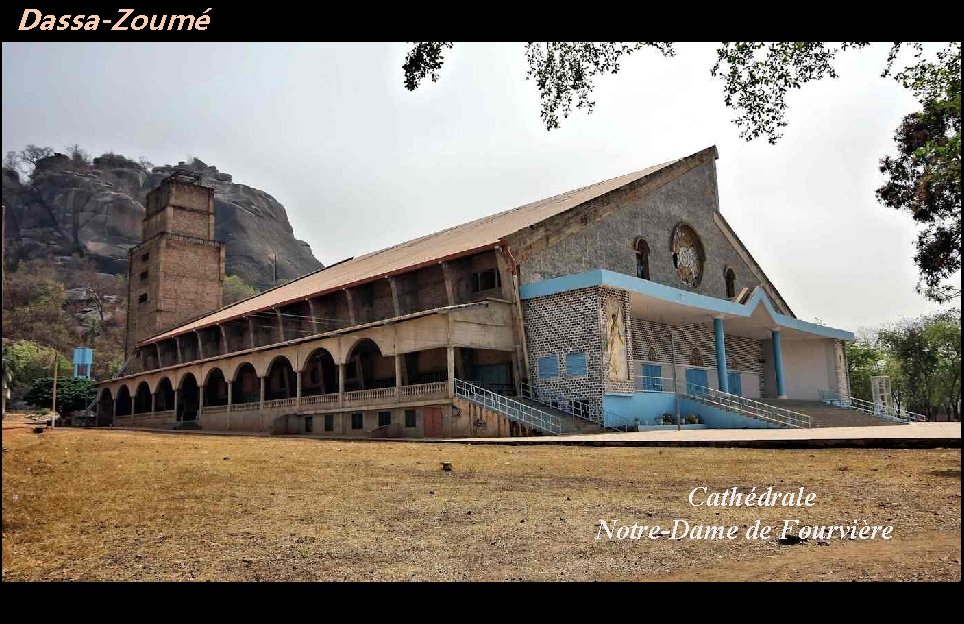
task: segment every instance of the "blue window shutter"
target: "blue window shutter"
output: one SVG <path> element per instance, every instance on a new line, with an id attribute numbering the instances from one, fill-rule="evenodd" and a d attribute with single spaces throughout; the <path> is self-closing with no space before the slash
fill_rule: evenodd
<path id="1" fill-rule="evenodd" d="M 742 396 L 742 391 L 741 374 L 738 372 L 728 372 L 728 389 L 730 394 L 738 395 Z"/>
<path id="2" fill-rule="evenodd" d="M 662 376 L 662 366 L 653 364 L 643 364 L 643 389 L 651 391 L 663 391 Z"/>
<path id="3" fill-rule="evenodd" d="M 554 356 L 548 356 L 540 357 L 538 361 L 538 372 L 540 378 L 550 378 L 557 377 L 559 373 L 559 362 L 557 356 L 553 355 Z"/>
<path id="4" fill-rule="evenodd" d="M 585 353 L 580 352 L 578 353 L 569 353 L 566 357 L 566 370 L 567 376 L 573 377 L 586 376 L 588 375 L 587 359 Z"/>

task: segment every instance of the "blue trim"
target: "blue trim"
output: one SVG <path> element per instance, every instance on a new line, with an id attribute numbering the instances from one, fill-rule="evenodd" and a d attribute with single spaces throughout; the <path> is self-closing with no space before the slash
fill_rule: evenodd
<path id="1" fill-rule="evenodd" d="M 520 298 L 526 300 L 594 286 L 610 286 L 666 301 L 706 310 L 710 313 L 749 317 L 759 305 L 763 305 L 777 326 L 788 328 L 829 338 L 851 341 L 855 338 L 852 332 L 803 321 L 777 312 L 762 288 L 757 288 L 748 301 L 744 304 L 686 291 L 647 280 L 602 269 L 596 269 L 583 273 L 560 277 L 525 285 L 520 288 Z"/>
<path id="2" fill-rule="evenodd" d="M 718 386 L 720 391 L 728 393 L 729 389 L 728 377 L 726 363 L 724 324 L 722 318 L 717 317 L 713 319 L 714 323 L 715 344 L 716 358 L 716 364 L 718 379 Z"/>
<path id="3" fill-rule="evenodd" d="M 777 392 L 778 397 L 782 398 L 786 396 L 785 390 L 781 335 L 779 331 L 772 331 L 772 345 Z"/>

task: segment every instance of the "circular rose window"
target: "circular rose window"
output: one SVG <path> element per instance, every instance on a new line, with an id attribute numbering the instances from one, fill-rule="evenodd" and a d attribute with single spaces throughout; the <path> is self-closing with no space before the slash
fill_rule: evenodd
<path id="1" fill-rule="evenodd" d="M 700 239 L 693 228 L 686 224 L 678 224 L 674 230 L 671 243 L 672 256 L 674 265 L 681 280 L 689 286 L 694 287 L 698 286 L 702 276 L 705 257 L 704 250 Z"/>

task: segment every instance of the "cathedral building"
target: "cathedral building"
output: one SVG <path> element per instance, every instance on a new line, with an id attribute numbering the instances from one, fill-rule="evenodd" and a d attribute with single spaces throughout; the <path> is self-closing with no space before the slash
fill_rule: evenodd
<path id="1" fill-rule="evenodd" d="M 101 383 L 97 409 L 117 426 L 196 427 L 206 430 L 367 437 L 464 437 L 585 432 L 660 424 L 678 418 L 706 427 L 811 427 L 807 414 L 794 408 L 830 395 L 849 396 L 845 347 L 852 333 L 800 320 L 719 211 L 715 146 L 691 155 L 525 205 L 330 266 L 231 305 L 221 306 L 225 246 L 214 240 L 213 193 L 196 180 L 174 175 L 149 195 L 142 243 L 131 250 L 127 364 L 117 377 Z"/>

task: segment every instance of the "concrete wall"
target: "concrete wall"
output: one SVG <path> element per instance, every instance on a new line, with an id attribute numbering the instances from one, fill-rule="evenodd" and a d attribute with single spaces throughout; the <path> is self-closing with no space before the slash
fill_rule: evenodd
<path id="1" fill-rule="evenodd" d="M 628 396 L 605 395 L 603 400 L 606 413 L 606 425 L 614 427 L 631 426 L 638 422 L 643 425 L 648 425 L 661 422 L 662 414 L 672 414 L 675 418 L 675 396 L 669 393 L 647 392 L 639 392 Z M 689 399 L 680 397 L 680 416 L 685 420 L 687 416 L 698 415 L 708 428 L 776 428 L 777 426 L 755 419 L 735 414 Z"/>
<path id="2" fill-rule="evenodd" d="M 819 390 L 837 389 L 834 340 L 830 339 L 814 340 L 788 340 L 784 337 L 782 344 L 785 389 L 788 399 L 818 400 Z"/>
<path id="3" fill-rule="evenodd" d="M 714 220 L 714 213 L 719 210 L 715 162 L 710 160 L 651 192 L 634 194 L 631 188 L 624 192 L 611 193 L 589 203 L 589 210 L 585 211 L 589 223 L 579 231 L 552 243 L 546 248 L 530 255 L 519 252 L 523 284 L 601 268 L 636 276 L 636 258 L 634 244 L 637 237 L 645 238 L 650 248 L 649 264 L 652 281 L 719 298 L 726 298 L 724 272 L 727 266 L 735 271 L 737 293 L 744 287 L 753 288 L 758 282 L 737 251 L 724 235 Z M 674 228 L 683 221 L 693 227 L 701 240 L 706 255 L 701 283 L 694 289 L 682 281 L 673 265 L 671 243 Z M 598 220 L 592 221 L 594 211 L 608 214 Z"/>

